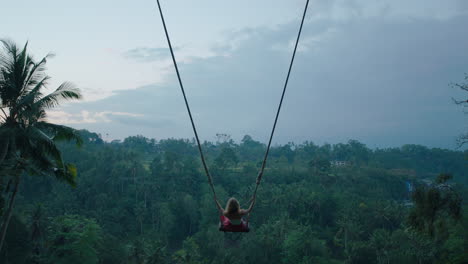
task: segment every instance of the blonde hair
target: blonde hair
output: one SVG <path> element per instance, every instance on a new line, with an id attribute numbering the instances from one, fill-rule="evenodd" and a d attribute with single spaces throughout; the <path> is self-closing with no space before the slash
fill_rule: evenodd
<path id="1" fill-rule="evenodd" d="M 238 213 L 240 210 L 240 205 L 237 199 L 236 199 L 232 197 L 232 198 L 229 199 L 226 205 L 225 212 L 225 213 L 230 214 Z"/>

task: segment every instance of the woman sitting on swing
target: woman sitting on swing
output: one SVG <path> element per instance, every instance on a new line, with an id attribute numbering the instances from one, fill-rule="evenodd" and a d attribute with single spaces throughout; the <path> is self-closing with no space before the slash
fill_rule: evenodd
<path id="1" fill-rule="evenodd" d="M 244 219 L 244 216 L 248 215 L 252 210 L 255 203 L 255 198 L 252 202 L 247 210 L 241 209 L 238 200 L 232 197 L 228 201 L 224 210 L 216 198 L 216 203 L 218 207 L 220 214 L 221 214 L 220 219 L 220 231 L 229 232 L 249 232 L 248 220 Z"/>

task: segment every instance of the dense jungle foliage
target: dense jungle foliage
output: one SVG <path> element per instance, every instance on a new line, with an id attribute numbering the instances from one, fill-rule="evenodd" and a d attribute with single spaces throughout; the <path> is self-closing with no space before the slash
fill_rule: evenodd
<path id="1" fill-rule="evenodd" d="M 464 263 L 468 260 L 467 245 L 468 237 L 466 209 L 468 174 L 466 157 L 468 152 L 429 148 L 417 145 L 405 145 L 399 148 L 370 149 L 360 142 L 352 140 L 345 144 L 327 144 L 320 146 L 311 143 L 278 145 L 273 147 L 255 207 L 250 218 L 251 232 L 244 234 L 229 234 L 218 231 L 218 214 L 205 177 L 201 169 L 195 141 L 179 139 L 154 140 L 139 136 L 129 137 L 122 141 L 104 142 L 99 135 L 86 131 L 81 131 L 84 143 L 80 149 L 71 143 L 59 144 L 65 160 L 74 163 L 78 169 L 77 186 L 73 187 L 53 178 L 31 175 L 24 175 L 0 259 L 0 263 L 69 263 L 135 264 L 174 263 L 432 263 Z M 233 195 L 245 204 L 250 199 L 265 145 L 246 135 L 238 144 L 225 135 L 220 135 L 217 142 L 207 142 L 203 144 L 218 193 L 223 202 Z M 9 195 L 9 186 L 3 180 L 2 213 Z"/>

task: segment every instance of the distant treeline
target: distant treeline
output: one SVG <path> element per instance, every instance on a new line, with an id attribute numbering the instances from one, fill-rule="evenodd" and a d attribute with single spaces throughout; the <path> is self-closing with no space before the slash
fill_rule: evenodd
<path id="1" fill-rule="evenodd" d="M 218 215 L 202 169 L 194 140 L 178 139 L 153 140 L 140 136 L 129 137 L 120 142 L 107 143 L 96 133 L 80 131 L 85 143 L 78 149 L 72 144 L 60 144 L 65 159 L 78 167 L 77 187 L 73 188 L 53 179 L 33 175 L 26 177 L 21 189 L 7 235 L 5 247 L 0 256 L 0 263 L 101 263 L 105 264 L 132 263 L 139 264 L 162 263 L 412 263 L 462 263 L 467 259 L 466 246 L 468 235 L 466 214 L 460 218 L 450 218 L 442 205 L 448 201 L 447 191 L 437 187 L 436 177 L 441 173 L 453 175 L 453 180 L 445 184 L 452 191 L 466 196 L 468 180 L 468 151 L 464 152 L 413 145 L 405 145 L 399 148 L 371 149 L 352 139 L 348 143 L 318 145 L 311 143 L 277 145 L 272 148 L 256 206 L 250 218 L 252 231 L 246 234 L 225 234 L 217 230 Z M 220 135 L 217 142 L 203 143 L 216 188 L 222 202 L 233 196 L 245 203 L 250 199 L 261 160 L 266 146 L 246 135 L 238 144 L 225 135 Z M 428 218 L 419 208 L 432 204 L 437 195 L 432 218 L 426 222 L 435 226 L 430 233 L 412 224 L 409 215 L 418 216 L 423 226 Z M 411 191 L 419 186 L 419 195 L 428 199 L 413 199 Z"/>

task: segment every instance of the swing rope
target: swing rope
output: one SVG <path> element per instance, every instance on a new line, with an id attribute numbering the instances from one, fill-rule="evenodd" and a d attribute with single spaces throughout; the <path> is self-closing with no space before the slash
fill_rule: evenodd
<path id="1" fill-rule="evenodd" d="M 164 29 L 168 44 L 177 76 L 179 84 L 185 103 L 189 116 L 194 134 L 197 142 L 198 148 L 203 166 L 206 175 L 214 197 L 216 204 L 217 197 L 211 175 L 208 169 L 198 134 L 195 125 L 194 121 L 188 102 L 183 85 L 179 71 L 177 61 L 176 61 L 172 45 L 169 36 L 165 21 L 159 0 L 157 2 Z"/>
<path id="2" fill-rule="evenodd" d="M 256 180 L 256 186 L 252 197 L 249 203 L 254 203 L 257 195 L 258 188 L 261 182 L 266 165 L 272 141 L 283 102 L 289 81 L 290 76 L 294 62 L 300 38 L 302 31 L 308 8 L 309 2 L 311 0 L 307 0 L 303 14 L 293 53 L 284 85 L 279 105 L 276 114 L 273 126 L 265 154 L 263 159 L 261 168 Z M 185 92 L 178 67 L 177 61 L 176 61 L 173 49 L 169 36 L 165 21 L 159 0 L 157 0 L 158 7 L 171 55 L 176 72 L 179 84 L 190 119 L 192 127 L 197 143 L 200 156 L 203 166 L 206 175 L 214 197 L 215 203 L 217 203 L 217 197 L 211 175 L 208 168 L 199 138 Z"/>
<path id="3" fill-rule="evenodd" d="M 307 12 L 309 3 L 309 0 L 307 0 L 306 3 L 303 14 L 295 45 L 292 57 L 290 63 L 286 79 L 284 85 L 279 105 L 277 111 L 273 126 L 265 154 L 260 171 L 257 177 L 256 181 L 256 185 L 251 201 L 254 202 L 257 194 L 258 188 L 261 182 L 266 165 L 271 145 L 274 134 L 279 116 L 282 106 L 282 105 L 289 81 L 296 54 L 303 27 Z"/>

